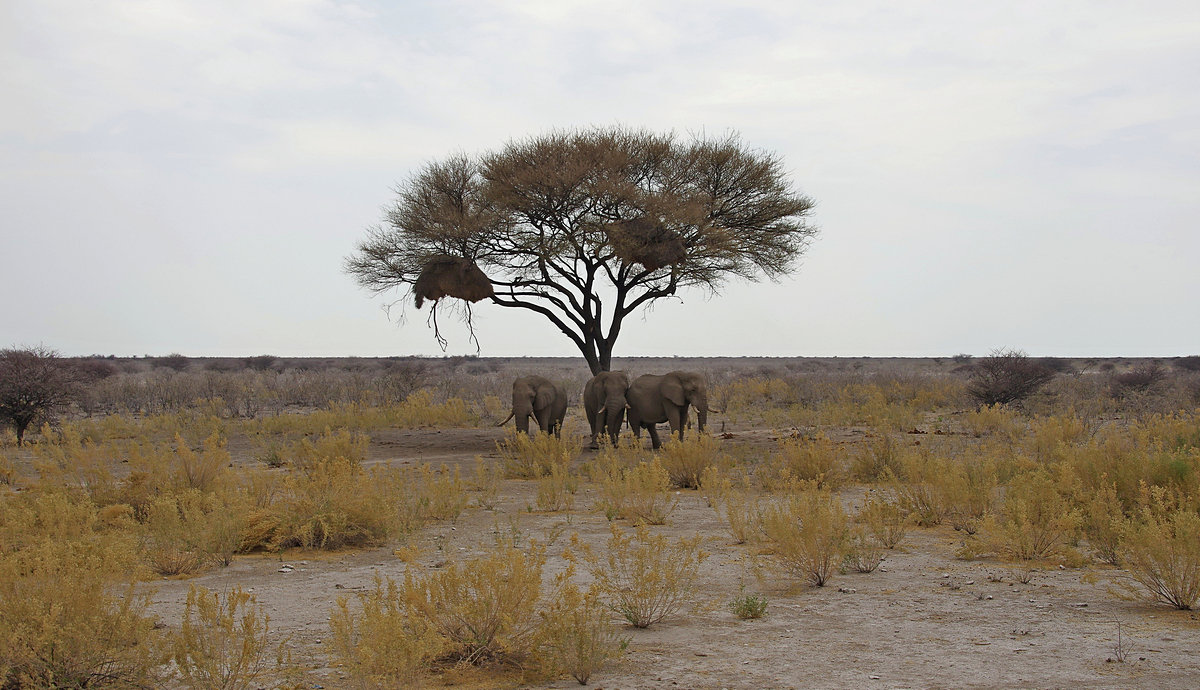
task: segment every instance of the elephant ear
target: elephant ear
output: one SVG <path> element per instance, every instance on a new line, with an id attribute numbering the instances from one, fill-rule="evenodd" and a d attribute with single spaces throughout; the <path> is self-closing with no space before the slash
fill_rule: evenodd
<path id="1" fill-rule="evenodd" d="M 665 378 L 661 385 L 661 392 L 663 396 L 677 406 L 682 406 L 687 402 L 681 382 L 676 378 Z"/>
<path id="2" fill-rule="evenodd" d="M 549 385 L 546 385 L 538 387 L 534 402 L 534 407 L 537 409 L 543 409 L 547 408 L 552 404 L 553 398 L 553 388 Z"/>

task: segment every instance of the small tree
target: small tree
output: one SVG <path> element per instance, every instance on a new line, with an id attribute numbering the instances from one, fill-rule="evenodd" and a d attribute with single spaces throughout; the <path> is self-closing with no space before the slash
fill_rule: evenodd
<path id="1" fill-rule="evenodd" d="M 431 320 L 440 343 L 435 314 L 440 298 L 461 298 L 469 323 L 471 302 L 487 299 L 499 306 L 529 310 L 546 318 L 580 350 L 593 373 L 609 370 L 613 349 L 626 318 L 640 309 L 685 287 L 699 287 L 714 292 L 730 277 L 753 279 L 788 274 L 816 231 L 805 222 L 814 201 L 794 192 L 778 156 L 745 147 L 736 136 L 680 142 L 673 135 L 615 128 L 554 133 L 508 144 L 500 151 L 473 158 L 461 155 L 429 164 L 397 189 L 399 199 L 345 265 L 361 285 L 378 293 L 397 288 L 412 296 L 417 309 L 427 300 L 433 301 Z"/>
<path id="2" fill-rule="evenodd" d="M 25 432 L 35 420 L 52 414 L 64 407 L 72 400 L 76 392 L 79 379 L 77 369 L 69 362 L 60 358 L 54 350 L 41 346 L 33 348 L 0 350 L 0 419 L 13 425 L 19 445 L 23 444 Z"/>
<path id="3" fill-rule="evenodd" d="M 990 355 L 981 359 L 974 365 L 967 388 L 968 393 L 979 406 L 1014 403 L 1026 399 L 1055 376 L 1055 372 L 1040 362 L 1032 360 L 1022 350 L 993 350 Z"/>

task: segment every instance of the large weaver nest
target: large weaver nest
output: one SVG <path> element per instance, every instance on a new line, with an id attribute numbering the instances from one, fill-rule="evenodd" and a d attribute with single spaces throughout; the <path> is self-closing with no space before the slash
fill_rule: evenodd
<path id="1" fill-rule="evenodd" d="M 435 255 L 426 262 L 412 287 L 416 306 L 419 310 L 427 299 L 432 301 L 428 322 L 433 327 L 435 338 L 444 351 L 449 343 L 441 334 L 437 318 L 438 303 L 444 297 L 451 297 L 463 300 L 465 311 L 464 319 L 478 350 L 479 344 L 472 325 L 470 304 L 494 295 L 493 286 L 481 269 L 469 258 L 447 255 Z"/>
<path id="2" fill-rule="evenodd" d="M 476 302 L 494 295 L 493 286 L 487 277 L 477 265 L 467 258 L 448 255 L 436 255 L 427 261 L 413 285 L 416 307 L 420 310 L 425 300 L 435 301 L 448 296 L 471 302 Z"/>
<path id="3" fill-rule="evenodd" d="M 643 217 L 611 224 L 605 229 L 616 255 L 628 263 L 639 263 L 651 271 L 670 265 L 679 263 L 686 258 L 686 247 L 678 234 L 662 225 Z"/>

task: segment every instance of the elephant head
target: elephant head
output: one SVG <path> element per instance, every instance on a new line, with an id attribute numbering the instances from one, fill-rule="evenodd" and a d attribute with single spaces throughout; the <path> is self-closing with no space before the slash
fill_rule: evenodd
<path id="1" fill-rule="evenodd" d="M 625 409 L 627 404 L 626 393 L 630 385 L 630 379 L 625 371 L 600 372 L 585 385 L 584 394 L 584 405 L 591 432 L 591 446 L 596 447 L 599 434 L 606 431 L 613 444 L 617 442 L 624 419 Z"/>
<path id="2" fill-rule="evenodd" d="M 529 420 L 532 415 L 543 432 L 560 434 L 566 407 L 566 395 L 558 386 L 545 377 L 534 375 L 516 379 L 513 384 L 512 405 L 512 412 L 500 425 L 507 423 L 508 419 L 515 419 L 517 430 L 522 433 L 529 433 Z"/>
<path id="3" fill-rule="evenodd" d="M 685 411 L 686 421 L 686 408 L 690 405 L 696 409 L 698 430 L 703 433 L 707 421 L 708 405 L 705 381 L 702 375 L 693 372 L 675 371 L 664 376 L 661 388 L 662 396 Z"/>

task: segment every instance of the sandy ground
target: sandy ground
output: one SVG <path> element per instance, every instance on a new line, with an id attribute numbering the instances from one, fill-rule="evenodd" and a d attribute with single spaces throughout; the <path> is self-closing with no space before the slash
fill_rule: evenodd
<path id="1" fill-rule="evenodd" d="M 699 606 L 644 630 L 628 629 L 629 654 L 592 676 L 591 688 L 817 688 L 1200 687 L 1200 616 L 1159 605 L 1122 600 L 1108 591 L 1123 572 L 1095 565 L 1083 570 L 1043 565 L 1026 585 L 1013 580 L 1013 564 L 994 561 L 962 561 L 953 556 L 962 540 L 951 528 L 914 529 L 874 573 L 837 575 L 821 588 L 803 587 L 777 574 L 760 581 L 746 575 L 744 561 L 760 547 L 733 544 L 723 522 L 697 491 L 682 491 L 670 524 L 652 529 L 670 535 L 703 535 L 708 553 L 696 599 Z M 295 552 L 238 557 L 233 565 L 186 580 L 163 580 L 156 585 L 154 610 L 167 622 L 179 621 L 191 582 L 220 590 L 237 584 L 253 593 L 271 616 L 272 631 L 292 637 L 293 654 L 311 667 L 310 686 L 347 687 L 323 644 L 328 635 L 328 615 L 338 597 L 369 589 L 376 576 L 400 578 L 408 567 L 427 569 L 449 558 L 471 556 L 494 542 L 496 531 L 549 543 L 549 573 L 564 567 L 561 555 L 571 532 L 600 547 L 609 536 L 605 517 L 588 511 L 595 494 L 582 488 L 573 514 L 529 512 L 536 484 L 510 479 L 495 510 L 469 509 L 457 522 L 435 524 L 414 537 L 420 554 L 411 567 L 394 554 L 395 547 L 340 553 Z M 478 455 L 492 462 L 500 429 L 390 431 L 373 437 L 369 463 L 459 463 L 470 472 Z M 766 617 L 742 622 L 725 607 L 742 585 L 769 598 Z M 725 444 L 766 444 L 770 431 L 739 429 Z M 1119 621 L 1127 657 L 1123 664 L 1115 661 Z M 570 678 L 536 687 L 578 687 Z"/>

